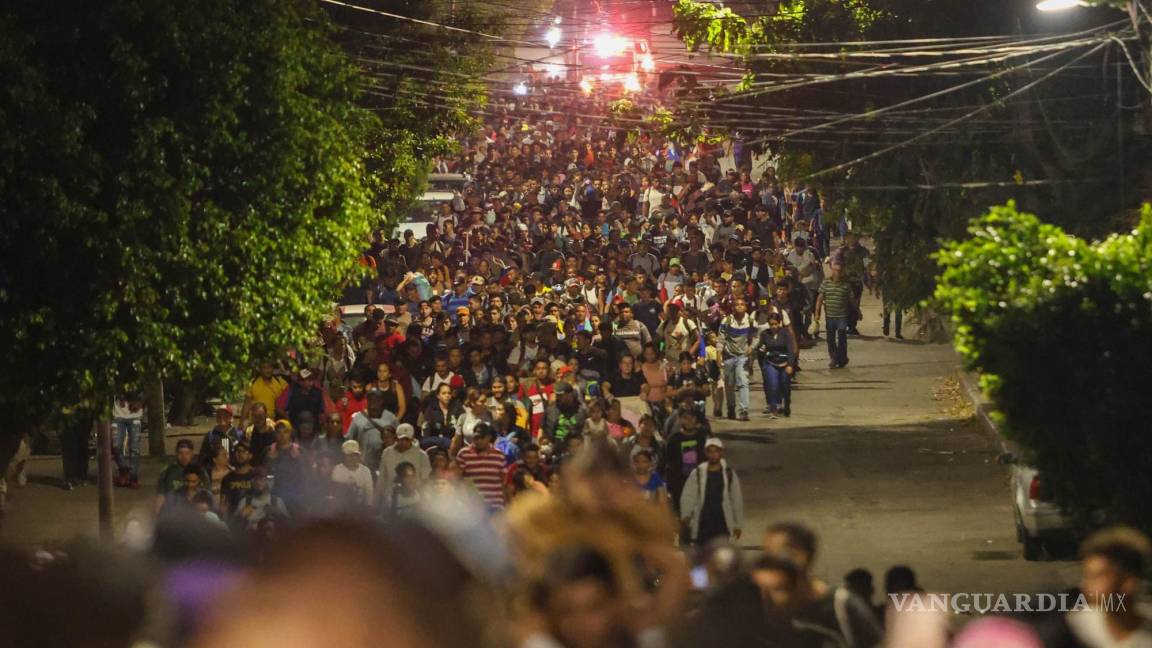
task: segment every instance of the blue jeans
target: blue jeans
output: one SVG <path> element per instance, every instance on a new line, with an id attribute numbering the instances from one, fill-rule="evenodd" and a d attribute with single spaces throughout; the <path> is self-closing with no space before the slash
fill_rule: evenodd
<path id="1" fill-rule="evenodd" d="M 121 471 L 127 470 L 133 479 L 139 479 L 141 420 L 137 419 L 122 419 L 118 418 L 113 420 L 113 430 L 114 434 L 113 447 L 116 463 Z M 127 440 L 127 448 L 124 447 Z"/>
<path id="2" fill-rule="evenodd" d="M 831 361 L 838 365 L 843 365 L 848 363 L 847 332 L 850 325 L 848 317 L 826 317 L 826 330 L 828 353 Z"/>
<path id="3" fill-rule="evenodd" d="M 735 410 L 738 415 L 746 416 L 749 408 L 749 376 L 746 368 L 747 356 L 725 358 L 723 368 L 727 407 L 729 414 Z"/>
<path id="4" fill-rule="evenodd" d="M 767 405 L 775 412 L 790 406 L 790 378 L 785 367 L 779 367 L 765 360 L 761 366 L 764 379 L 764 387 Z"/>

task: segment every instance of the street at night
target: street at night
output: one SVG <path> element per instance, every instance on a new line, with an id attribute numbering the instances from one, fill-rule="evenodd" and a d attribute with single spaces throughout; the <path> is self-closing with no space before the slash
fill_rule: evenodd
<path id="1" fill-rule="evenodd" d="M 0 412 L 0 646 L 74 647 L 375 646 L 518 648 L 1152 648 L 1152 373 L 1152 7 L 1147 0 L 802 0 L 432 0 L 218 0 L 173 4 L 152 0 L 12 0 L 0 13 Z"/>

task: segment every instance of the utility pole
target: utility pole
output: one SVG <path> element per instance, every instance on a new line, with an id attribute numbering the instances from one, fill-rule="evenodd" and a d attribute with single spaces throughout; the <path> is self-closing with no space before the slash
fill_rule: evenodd
<path id="1" fill-rule="evenodd" d="M 113 475 L 115 471 L 113 463 L 111 426 L 107 413 L 97 421 L 97 446 L 96 450 L 97 460 L 98 514 L 100 538 L 105 542 L 110 542 L 114 540 L 113 527 Z"/>

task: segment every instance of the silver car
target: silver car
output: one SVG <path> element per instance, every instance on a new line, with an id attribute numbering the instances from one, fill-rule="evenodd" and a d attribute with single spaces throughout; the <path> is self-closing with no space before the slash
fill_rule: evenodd
<path id="1" fill-rule="evenodd" d="M 1003 462 L 1009 464 L 1011 469 L 1011 481 L 1017 537 L 1023 548 L 1023 555 L 1026 560 L 1039 560 L 1046 542 L 1059 538 L 1067 538 L 1073 535 L 1072 528 L 1067 519 L 1058 506 L 1047 499 L 1042 477 L 1036 468 L 1019 462 L 1015 455 L 1007 453 Z"/>

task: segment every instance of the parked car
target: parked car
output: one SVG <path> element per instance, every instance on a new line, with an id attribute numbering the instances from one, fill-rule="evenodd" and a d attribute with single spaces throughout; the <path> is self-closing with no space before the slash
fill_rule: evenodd
<path id="1" fill-rule="evenodd" d="M 349 304 L 339 306 L 342 322 L 351 328 L 355 328 L 366 320 L 366 315 L 365 310 L 369 304 Z M 377 305 L 377 307 L 387 315 L 394 314 L 397 312 L 396 307 L 391 305 Z"/>
<path id="2" fill-rule="evenodd" d="M 1042 476 L 1036 468 L 1020 462 L 1014 454 L 1008 453 L 1000 460 L 1010 466 L 1010 482 L 1013 500 L 1017 539 L 1022 545 L 1023 555 L 1026 560 L 1037 560 L 1041 557 L 1045 544 L 1054 540 L 1070 538 L 1073 534 L 1072 526 L 1059 507 L 1047 497 Z"/>
<path id="3" fill-rule="evenodd" d="M 452 200 L 457 194 L 461 194 L 469 181 L 469 177 L 463 174 L 443 173 L 433 173 L 428 176 L 428 185 L 426 191 L 420 196 L 419 201 L 437 203 Z"/>

